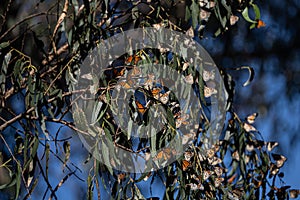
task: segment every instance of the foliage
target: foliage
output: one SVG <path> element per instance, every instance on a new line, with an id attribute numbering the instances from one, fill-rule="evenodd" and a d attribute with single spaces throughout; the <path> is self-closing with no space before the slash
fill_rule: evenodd
<path id="1" fill-rule="evenodd" d="M 56 193 L 73 176 L 86 182 L 86 198 L 100 197 L 100 184 L 104 185 L 114 199 L 146 199 L 138 183 L 150 180 L 150 189 L 157 178 L 161 180 L 165 187 L 164 199 L 266 199 L 281 199 L 297 197 L 299 190 L 289 190 L 289 186 L 284 185 L 282 179 L 284 175 L 280 170 L 286 160 L 284 156 L 272 153 L 273 148 L 279 143 L 264 141 L 258 130 L 253 126 L 257 113 L 250 115 L 243 120 L 235 113 L 233 100 L 234 90 L 234 80 L 220 67 L 228 95 L 227 117 L 222 136 L 217 144 L 209 149 L 203 150 L 203 139 L 200 143 L 198 139 L 205 134 L 206 128 L 205 123 L 193 133 L 193 141 L 180 159 L 163 169 L 139 175 L 120 172 L 100 163 L 89 155 L 81 162 L 86 164 L 87 177 L 79 177 L 76 172 L 84 170 L 74 166 L 72 159 L 72 139 L 59 137 L 66 126 L 80 134 L 85 134 L 87 127 L 75 127 L 74 122 L 85 122 L 85 117 L 80 107 L 74 111 L 70 117 L 71 107 L 75 105 L 70 96 L 81 91 L 74 90 L 80 71 L 79 66 L 91 50 L 104 40 L 123 31 L 140 27 L 155 27 L 159 26 L 189 34 L 199 40 L 212 32 L 215 36 L 223 34 L 241 18 L 249 23 L 249 28 L 259 28 L 264 26 L 258 5 L 254 0 L 176 1 L 167 0 L 159 1 L 93 1 L 84 1 L 69 0 L 53 2 L 41 1 L 36 5 L 33 13 L 16 22 L 12 15 L 22 6 L 12 0 L 6 3 L 1 15 L 0 54 L 1 67 L 0 80 L 0 110 L 1 114 L 0 123 L 1 150 L 0 169 L 5 168 L 10 180 L 1 182 L 0 189 L 5 191 L 12 198 L 28 198 L 35 193 L 39 182 L 45 182 L 47 186 L 42 198 L 50 197 L 58 200 Z M 153 49 L 146 49 L 118 58 L 126 65 L 125 70 L 137 69 L 140 62 L 168 61 L 172 67 L 184 73 L 184 59 L 174 56 L 170 62 L 167 57 L 168 53 Z M 118 146 L 133 152 L 133 141 L 118 133 L 111 119 L 110 106 L 102 106 L 98 113 L 104 113 L 97 118 L 106 135 Z M 100 79 L 99 101 L 109 105 L 111 100 L 109 89 L 122 71 L 117 65 L 116 68 L 108 68 L 106 77 Z M 53 167 L 49 161 L 51 156 L 63 164 L 64 177 L 54 183 L 50 181 L 49 168 Z M 172 135 L 171 131 L 156 138 L 155 144 L 158 148 L 167 144 Z M 241 67 L 233 70 L 249 69 L 249 79 L 244 86 L 250 84 L 254 74 L 252 67 Z M 145 155 L 148 141 L 141 141 L 138 149 Z M 48 130 L 53 124 L 61 126 L 55 134 Z M 204 100 L 204 86 L 200 86 L 201 100 Z M 157 155 L 158 158 L 168 157 L 172 150 L 162 155 Z M 148 98 L 151 94 L 145 88 L 143 91 Z M 171 127 L 177 126 L 170 119 Z M 172 119 L 176 112 L 168 115 Z"/>

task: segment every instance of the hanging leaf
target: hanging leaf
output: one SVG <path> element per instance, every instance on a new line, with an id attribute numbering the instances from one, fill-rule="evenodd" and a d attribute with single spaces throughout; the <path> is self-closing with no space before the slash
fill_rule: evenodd
<path id="1" fill-rule="evenodd" d="M 253 8 L 255 15 L 255 20 L 259 20 L 261 17 L 260 11 L 259 7 L 255 4 L 251 4 Z"/>
<path id="2" fill-rule="evenodd" d="M 102 149 L 102 154 L 104 161 L 104 162 L 106 166 L 109 171 L 110 174 L 113 174 L 113 170 L 110 164 L 111 162 L 109 154 L 110 152 L 109 148 L 103 140 L 101 145 Z M 97 151 L 97 148 L 96 149 Z"/>
<path id="3" fill-rule="evenodd" d="M 16 178 L 16 187 L 15 200 L 17 200 L 19 197 L 19 195 L 21 187 L 21 183 L 22 179 L 21 181 L 22 173 L 22 168 L 20 164 L 21 163 L 17 163 L 17 167 Z"/>
<path id="4" fill-rule="evenodd" d="M 8 41 L 6 42 L 0 43 L 0 50 L 5 48 L 9 46 L 10 45 L 10 41 Z"/>
<path id="5" fill-rule="evenodd" d="M 254 24 L 256 23 L 256 21 L 251 19 L 249 16 L 249 8 L 247 7 L 243 10 L 242 15 L 246 21 L 247 21 Z"/>
<path id="6" fill-rule="evenodd" d="M 5 89 L 6 77 L 8 66 L 11 58 L 11 54 L 10 52 L 6 54 L 3 61 L 0 73 L 0 87 L 1 91 L 0 91 L 3 96 L 5 93 Z"/>
<path id="7" fill-rule="evenodd" d="M 91 175 L 89 175 L 87 181 L 88 190 L 87 193 L 87 198 L 88 200 L 92 200 L 93 198 L 93 183 Z"/>
<path id="8" fill-rule="evenodd" d="M 249 75 L 247 80 L 243 85 L 243 87 L 245 87 L 249 85 L 252 81 L 254 78 L 255 73 L 253 68 L 249 66 L 243 66 L 238 68 L 234 69 L 237 70 L 247 69 L 249 73 Z"/>
<path id="9" fill-rule="evenodd" d="M 47 142 L 45 146 L 45 150 L 46 160 L 46 177 L 48 178 L 49 164 L 50 149 L 50 146 L 48 142 Z"/>
<path id="10" fill-rule="evenodd" d="M 192 17 L 192 25 L 194 29 L 197 27 L 198 23 L 198 16 L 200 11 L 199 6 L 200 5 L 196 3 L 195 0 L 193 0 L 190 8 L 191 9 Z"/>
<path id="11" fill-rule="evenodd" d="M 63 144 L 63 148 L 65 153 L 65 157 L 63 165 L 63 170 L 67 164 L 68 160 L 69 162 L 70 156 L 70 149 L 71 151 L 70 146 L 71 146 L 69 141 L 65 141 Z"/>
<path id="12" fill-rule="evenodd" d="M 88 124 L 85 114 L 82 109 L 77 106 L 74 112 L 73 113 L 73 118 L 76 125 L 77 125 L 80 130 L 84 131 L 88 131 Z"/>

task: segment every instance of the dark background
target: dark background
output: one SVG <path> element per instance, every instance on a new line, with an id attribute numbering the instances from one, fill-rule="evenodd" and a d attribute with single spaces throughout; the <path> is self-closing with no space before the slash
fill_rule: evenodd
<path id="1" fill-rule="evenodd" d="M 300 26 L 299 22 L 300 16 L 300 1 L 296 0 L 290 0 L 286 1 L 278 0 L 272 1 L 261 1 L 260 4 L 262 20 L 266 23 L 265 27 L 249 30 L 249 26 L 244 20 L 239 20 L 235 27 L 220 37 L 216 38 L 207 37 L 200 41 L 212 57 L 217 65 L 226 68 L 240 67 L 244 65 L 253 67 L 255 70 L 255 77 L 252 83 L 246 87 L 241 86 L 247 79 L 247 71 L 227 71 L 233 76 L 236 81 L 236 92 L 234 104 L 235 110 L 240 117 L 244 117 L 255 112 L 259 113 L 255 126 L 261 133 L 265 140 L 270 141 L 279 141 L 279 146 L 275 151 L 282 154 L 288 158 L 282 170 L 285 174 L 284 180 L 294 188 L 300 188 L 300 174 L 299 170 L 300 162 L 300 72 Z"/>

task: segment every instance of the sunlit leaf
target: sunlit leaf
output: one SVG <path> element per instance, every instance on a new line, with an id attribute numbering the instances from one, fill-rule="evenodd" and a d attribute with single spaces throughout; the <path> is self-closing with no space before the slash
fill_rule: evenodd
<path id="1" fill-rule="evenodd" d="M 3 49 L 9 46 L 10 45 L 10 41 L 8 41 L 6 42 L 0 43 L 0 49 Z"/>
<path id="2" fill-rule="evenodd" d="M 63 170 L 67 164 L 68 160 L 69 162 L 70 156 L 71 146 L 69 141 L 65 141 L 63 144 L 63 148 L 65 153 L 65 157 L 63 165 Z"/>
<path id="3" fill-rule="evenodd" d="M 255 15 L 255 20 L 257 20 L 261 18 L 260 10 L 258 6 L 256 4 L 252 3 L 251 5 L 252 5 Z"/>
<path id="4" fill-rule="evenodd" d="M 256 21 L 251 19 L 249 16 L 249 8 L 247 7 L 243 10 L 242 14 L 245 20 L 251 23 L 256 23 Z"/>

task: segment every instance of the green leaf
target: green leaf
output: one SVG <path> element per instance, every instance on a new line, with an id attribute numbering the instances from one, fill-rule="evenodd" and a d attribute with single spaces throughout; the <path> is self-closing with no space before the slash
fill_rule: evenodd
<path id="1" fill-rule="evenodd" d="M 221 28 L 218 28 L 218 29 L 214 34 L 215 37 L 219 36 L 222 32 Z"/>
<path id="2" fill-rule="evenodd" d="M 167 109 L 167 121 L 172 128 L 176 129 L 176 126 L 173 113 L 172 112 L 170 109 Z"/>
<path id="3" fill-rule="evenodd" d="M 22 170 L 20 163 L 17 163 L 17 167 L 16 178 L 16 190 L 15 199 L 17 200 L 19 198 L 19 194 L 21 186 L 21 182 Z"/>
<path id="4" fill-rule="evenodd" d="M 185 20 L 188 21 L 191 17 L 191 13 L 189 8 L 188 7 L 187 5 L 186 7 L 185 16 Z"/>
<path id="5" fill-rule="evenodd" d="M 30 144 L 28 146 L 28 142 L 29 138 L 27 136 L 24 144 L 24 162 L 25 160 L 26 162 L 26 163 L 23 168 L 26 169 L 31 163 L 37 152 L 37 150 L 39 145 L 39 141 L 38 137 L 33 137 L 31 140 Z M 30 154 L 28 159 L 29 160 L 25 159 L 27 156 L 27 152 L 28 154 L 27 149 L 29 148 L 30 150 Z"/>
<path id="6" fill-rule="evenodd" d="M 154 157 L 156 156 L 156 142 L 157 138 L 156 140 L 156 134 L 155 134 L 151 136 L 151 156 Z"/>
<path id="7" fill-rule="evenodd" d="M 103 106 L 103 102 L 102 101 L 99 101 L 95 102 L 92 114 L 91 124 L 93 124 L 93 125 L 99 121 L 101 119 L 105 112 L 102 111 L 101 114 L 100 112 L 102 107 Z M 99 116 L 99 112 L 100 114 Z"/>
<path id="8" fill-rule="evenodd" d="M 65 141 L 63 144 L 64 151 L 65 153 L 65 157 L 63 165 L 64 168 L 66 166 L 68 161 L 69 161 L 70 157 L 70 153 L 71 149 L 70 146 L 71 146 L 69 141 Z"/>
<path id="9" fill-rule="evenodd" d="M 74 112 L 73 113 L 73 117 L 74 121 L 77 126 L 77 128 L 78 128 L 83 131 L 87 131 L 88 129 L 88 124 L 85 114 L 82 109 L 77 106 Z"/>
<path id="10" fill-rule="evenodd" d="M 250 29 L 252 29 L 256 27 L 256 24 L 253 23 L 250 27 Z"/>
<path id="11" fill-rule="evenodd" d="M 50 139 L 46 125 L 46 123 L 43 117 L 42 117 L 40 121 L 41 128 L 47 140 L 51 140 Z M 49 109 L 48 110 L 49 112 Z"/>
<path id="12" fill-rule="evenodd" d="M 252 4 L 252 6 L 254 10 L 255 15 L 255 19 L 257 20 L 261 18 L 260 10 L 258 6 L 256 4 Z"/>
<path id="13" fill-rule="evenodd" d="M 194 29 L 197 27 L 198 23 L 198 18 L 200 10 L 199 9 L 199 4 L 198 4 L 194 1 L 193 1 L 191 6 L 190 9 L 191 7 L 192 17 L 192 25 Z"/>
<path id="14" fill-rule="evenodd" d="M 45 150 L 46 160 L 46 177 L 48 178 L 49 161 L 50 151 L 50 146 L 48 142 L 47 142 L 45 146 Z"/>
<path id="15" fill-rule="evenodd" d="M 6 74 L 7 73 L 8 65 L 10 61 L 11 57 L 11 53 L 10 52 L 6 54 L 3 61 L 2 66 L 0 73 L 0 87 L 1 91 L 0 91 L 4 96 L 5 90 Z"/>
<path id="16" fill-rule="evenodd" d="M 57 96 L 57 94 L 58 96 L 61 91 L 61 89 L 55 89 L 51 91 L 50 92 L 49 97 L 52 98 Z"/>
<path id="17" fill-rule="evenodd" d="M 130 119 L 128 123 L 127 134 L 127 139 L 129 140 L 131 137 L 133 123 L 134 122 Z"/>
<path id="18" fill-rule="evenodd" d="M 8 41 L 6 42 L 0 43 L 0 49 L 2 49 L 8 47 L 10 45 L 10 41 Z"/>
<path id="19" fill-rule="evenodd" d="M 110 174 L 113 174 L 113 171 L 110 165 L 110 161 L 111 162 L 109 158 L 109 152 L 110 152 L 109 148 L 103 140 L 102 142 L 102 146 L 101 144 L 102 150 L 102 151 L 104 162 L 106 166 L 109 171 Z M 98 149 L 97 147 L 96 149 Z"/>
<path id="20" fill-rule="evenodd" d="M 91 175 L 88 176 L 87 184 L 88 188 L 87 197 L 88 200 L 92 200 L 93 198 L 93 183 Z"/>
<path id="21" fill-rule="evenodd" d="M 249 11 L 248 7 L 247 7 L 243 10 L 242 15 L 246 21 L 247 21 L 251 23 L 256 23 L 256 21 L 255 21 L 251 19 L 250 19 L 249 15 Z"/>

